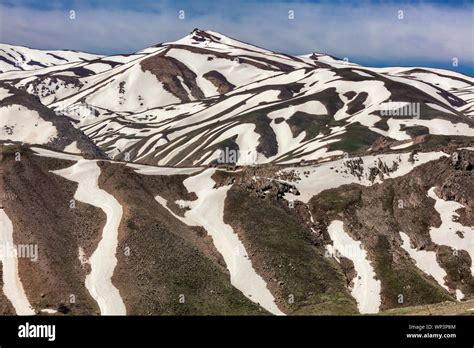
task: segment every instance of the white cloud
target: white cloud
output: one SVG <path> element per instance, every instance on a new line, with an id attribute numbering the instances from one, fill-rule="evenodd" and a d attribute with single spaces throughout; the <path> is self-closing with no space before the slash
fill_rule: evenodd
<path id="1" fill-rule="evenodd" d="M 187 34 L 195 27 L 214 30 L 247 42 L 278 51 L 293 54 L 302 54 L 316 51 L 349 58 L 352 62 L 358 59 L 386 61 L 414 59 L 422 61 L 450 61 L 455 56 L 462 62 L 474 65 L 474 44 L 473 7 L 443 7 L 425 4 L 411 5 L 389 5 L 364 3 L 360 6 L 302 3 L 249 2 L 209 6 L 209 12 L 183 8 L 186 12 L 186 20 L 178 20 L 178 9 L 167 4 L 158 7 L 159 13 L 106 9 L 77 8 L 75 20 L 70 20 L 68 11 L 61 10 L 41 11 L 25 7 L 0 7 L 1 14 L 0 41 L 47 49 L 69 48 L 97 53 L 129 53 L 157 43 L 175 40 Z M 295 20 L 289 20 L 287 14 L 290 9 L 295 11 Z M 397 19 L 399 9 L 404 11 L 404 20 Z"/>

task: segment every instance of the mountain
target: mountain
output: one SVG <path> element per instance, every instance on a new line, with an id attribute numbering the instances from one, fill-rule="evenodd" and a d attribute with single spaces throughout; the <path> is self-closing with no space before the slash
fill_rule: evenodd
<path id="1" fill-rule="evenodd" d="M 33 70 L 43 68 L 77 62 L 87 61 L 99 58 L 102 56 L 77 51 L 59 50 L 46 51 L 28 48 L 28 47 L 17 46 L 6 44 L 0 44 L 0 72 Z"/>
<path id="2" fill-rule="evenodd" d="M 2 79 L 40 98 L 42 103 L 77 120 L 79 126 L 88 136 L 114 159 L 129 158 L 143 164 L 183 166 L 207 165 L 217 159 L 224 148 L 239 149 L 249 163 L 286 163 L 319 159 L 370 148 L 379 139 L 398 146 L 397 141 L 410 141 L 420 135 L 431 134 L 472 136 L 474 95 L 472 90 L 473 78 L 456 73 L 433 69 L 411 68 L 366 68 L 319 54 L 297 57 L 279 54 L 237 41 L 210 31 L 195 30 L 188 36 L 175 42 L 158 45 L 129 56 L 105 57 L 86 62 L 56 66 L 45 71 L 10 72 L 2 75 Z M 412 106 L 416 109 L 412 116 L 406 110 Z M 380 116 L 385 110 L 395 116 Z"/>
<path id="3" fill-rule="evenodd" d="M 0 295 L 0 312 L 7 314 L 176 314 L 191 315 L 224 314 L 327 314 L 404 313 L 433 304 L 471 300 L 474 295 L 474 179 L 474 78 L 451 71 L 418 67 L 369 68 L 317 52 L 298 57 L 274 52 L 212 32 L 196 29 L 176 42 L 163 43 L 128 55 L 100 56 L 68 51 L 41 51 L 6 45 L 1 45 L 0 102 L 0 143 L 2 147 L 2 242 L 4 247 L 21 246 L 31 254 L 1 259 L 3 291 Z"/>
<path id="4" fill-rule="evenodd" d="M 67 117 L 59 116 L 53 111 L 40 102 L 37 97 L 0 81 L 0 105 L 1 115 L 0 124 L 2 127 L 2 140 L 17 141 L 26 143 L 41 144 L 46 144 L 53 149 L 62 150 L 69 152 L 82 153 L 97 157 L 107 158 L 105 153 L 90 140 L 81 130 L 74 127 Z"/>

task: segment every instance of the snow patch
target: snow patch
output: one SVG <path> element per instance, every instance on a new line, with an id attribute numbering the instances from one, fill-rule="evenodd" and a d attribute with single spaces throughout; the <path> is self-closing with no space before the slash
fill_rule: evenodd
<path id="1" fill-rule="evenodd" d="M 53 123 L 46 121 L 42 118 L 40 116 L 37 111 L 31 110 L 21 105 L 15 105 L 4 106 L 0 108 L 0 140 L 5 140 L 16 141 L 33 144 L 44 144 L 48 143 L 57 137 L 57 130 Z"/>
<path id="2" fill-rule="evenodd" d="M 428 197 L 435 199 L 435 208 L 441 219 L 441 225 L 438 227 L 430 227 L 430 236 L 433 242 L 439 245 L 445 245 L 458 250 L 465 250 L 473 261 L 471 263 L 471 274 L 474 274 L 474 230 L 472 226 L 465 226 L 452 219 L 460 216 L 455 211 L 464 207 L 463 205 L 454 201 L 446 201 L 438 197 L 434 191 L 434 187 L 428 191 Z"/>
<path id="3" fill-rule="evenodd" d="M 53 309 L 45 308 L 47 309 L 42 309 L 41 312 L 49 314 L 56 314 L 57 312 L 57 310 Z"/>
<path id="4" fill-rule="evenodd" d="M 72 161 L 78 161 L 82 159 L 82 156 L 72 155 L 56 151 L 46 149 L 37 147 L 31 147 L 36 156 L 54 158 Z"/>
<path id="5" fill-rule="evenodd" d="M 78 187 L 75 193 L 74 198 L 81 202 L 95 206 L 101 209 L 106 214 L 107 218 L 102 234 L 102 237 L 96 249 L 89 259 L 91 271 L 86 277 L 86 287 L 92 296 L 98 303 L 102 315 L 126 315 L 126 309 L 122 299 L 118 290 L 112 283 L 112 278 L 117 262 L 116 256 L 116 251 L 118 243 L 118 229 L 122 216 L 122 207 L 118 201 L 111 195 L 98 187 L 98 181 L 100 174 L 100 169 L 96 161 L 81 159 L 77 163 L 70 167 L 52 172 L 67 179 L 78 183 Z"/>
<path id="6" fill-rule="evenodd" d="M 449 288 L 445 284 L 445 278 L 447 275 L 446 271 L 438 264 L 436 257 L 436 252 L 432 251 L 418 250 L 416 248 L 412 248 L 411 245 L 409 236 L 402 232 L 400 232 L 400 236 L 402 240 L 402 244 L 401 246 L 410 256 L 414 260 L 417 267 L 427 274 L 431 275 L 442 287 L 449 291 Z"/>
<path id="7" fill-rule="evenodd" d="M 356 299 L 360 313 L 378 313 L 381 302 L 380 291 L 381 293 L 381 282 L 375 279 L 376 275 L 372 266 L 367 257 L 367 253 L 363 248 L 361 242 L 353 239 L 343 230 L 343 222 L 339 220 L 333 220 L 328 227 L 328 232 L 333 243 L 333 248 L 337 250 L 343 256 L 349 259 L 353 262 L 355 270 L 357 274 L 353 280 L 354 285 L 351 292 L 352 296 Z"/>
<path id="8" fill-rule="evenodd" d="M 413 145 L 413 141 L 408 141 L 410 142 L 403 143 L 395 146 L 391 146 L 390 149 L 395 150 L 407 148 Z"/>
<path id="9" fill-rule="evenodd" d="M 17 315 L 34 315 L 35 313 L 25 293 L 18 271 L 18 262 L 15 251 L 13 236 L 13 226 L 11 221 L 3 209 L 0 209 L 0 260 L 2 264 L 2 268 L 3 292 L 14 308 Z"/>
<path id="10" fill-rule="evenodd" d="M 75 153 L 77 154 L 81 154 L 81 150 L 79 149 L 77 145 L 77 141 L 73 141 L 72 143 L 68 145 L 64 148 L 64 152 Z"/>
<path id="11" fill-rule="evenodd" d="M 13 94 L 9 92 L 9 90 L 0 87 L 0 101 L 8 97 L 13 95 Z"/>
<path id="12" fill-rule="evenodd" d="M 415 160 L 414 164 L 409 162 L 410 153 L 392 154 L 386 154 L 361 157 L 363 161 L 363 174 L 360 180 L 357 176 L 351 175 L 348 169 L 344 164 L 347 160 L 343 159 L 333 161 L 313 166 L 296 167 L 283 169 L 283 172 L 295 171 L 300 178 L 298 181 L 289 183 L 295 185 L 300 193 L 299 196 L 289 193 L 284 196 L 288 200 L 297 200 L 306 203 L 315 195 L 327 189 L 335 188 L 345 184 L 356 183 L 366 186 L 370 186 L 374 183 L 381 183 L 381 179 L 377 176 L 373 183 L 368 179 L 369 168 L 377 165 L 379 159 L 390 167 L 394 162 L 398 164 L 398 168 L 388 175 L 384 175 L 384 179 L 398 177 L 407 174 L 416 167 L 427 162 L 448 156 L 443 152 L 427 152 L 425 153 L 418 153 L 414 156 Z M 309 175 L 302 174 L 309 171 Z"/>
<path id="13" fill-rule="evenodd" d="M 189 175 L 193 174 L 202 170 L 204 168 L 196 167 L 191 167 L 187 168 L 183 167 L 182 168 L 168 167 L 162 167 L 146 165 L 136 164 L 127 163 L 126 166 L 134 168 L 136 173 L 146 175 Z"/>
<path id="14" fill-rule="evenodd" d="M 433 119 L 429 120 L 419 119 L 397 119 L 391 118 L 386 121 L 389 128 L 388 132 L 382 131 L 376 128 L 371 129 L 381 134 L 397 140 L 408 140 L 412 138 L 404 130 L 400 130 L 402 124 L 406 126 L 406 127 L 423 126 L 428 128 L 430 134 L 439 135 L 449 135 L 470 136 L 474 136 L 474 129 L 465 123 L 453 123 L 447 120 L 441 119 Z"/>
<path id="15" fill-rule="evenodd" d="M 179 202 L 180 204 L 185 205 L 191 209 L 186 211 L 185 217 L 180 217 L 173 213 L 167 208 L 165 199 L 159 196 L 155 197 L 157 201 L 178 219 L 190 226 L 203 226 L 211 237 L 216 248 L 223 257 L 230 274 L 232 285 L 239 290 L 252 301 L 259 304 L 268 311 L 277 315 L 284 315 L 276 305 L 274 297 L 268 289 L 265 281 L 256 272 L 246 251 L 244 246 L 230 225 L 224 223 L 224 204 L 227 193 L 231 186 L 224 186 L 214 189 L 215 182 L 211 177 L 215 173 L 216 169 L 209 169 L 187 179 L 183 183 L 189 192 L 195 192 L 198 197 L 196 201 Z"/>

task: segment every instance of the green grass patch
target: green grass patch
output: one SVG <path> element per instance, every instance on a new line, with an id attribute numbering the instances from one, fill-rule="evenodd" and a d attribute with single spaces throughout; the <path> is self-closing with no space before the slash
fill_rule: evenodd
<path id="1" fill-rule="evenodd" d="M 312 245 L 308 236 L 310 232 L 308 227 L 303 225 L 278 202 L 269 198 L 259 199 L 252 193 L 233 187 L 228 194 L 226 202 L 228 206 L 225 215 L 225 221 L 241 234 L 257 271 L 265 270 L 263 274 L 268 282 L 273 284 L 288 313 L 295 314 L 357 314 L 356 302 L 350 295 L 345 285 L 345 279 L 339 265 L 331 259 L 324 257 L 325 248 Z M 294 298 L 294 303 L 289 302 L 289 298 Z"/>
<path id="2" fill-rule="evenodd" d="M 443 289 L 428 280 L 423 278 L 416 266 L 408 262 L 401 264 L 394 263 L 393 257 L 394 251 L 385 235 L 379 235 L 375 250 L 376 256 L 376 273 L 381 281 L 382 285 L 382 294 L 385 301 L 385 309 L 391 308 L 411 306 L 440 302 L 453 299 Z M 400 295 L 403 295 L 403 302 L 399 303 Z"/>
<path id="3" fill-rule="evenodd" d="M 339 150 L 350 153 L 354 153 L 359 151 L 364 150 L 371 146 L 375 140 L 381 136 L 381 135 L 372 131 L 366 127 L 357 122 L 352 124 L 351 124 L 346 127 L 346 133 L 343 134 L 341 140 L 335 143 L 329 145 L 329 151 Z"/>

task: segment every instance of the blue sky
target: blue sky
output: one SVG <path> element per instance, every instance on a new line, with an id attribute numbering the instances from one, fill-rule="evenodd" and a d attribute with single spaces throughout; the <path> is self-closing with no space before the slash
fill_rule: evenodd
<path id="1" fill-rule="evenodd" d="M 291 54 L 326 53 L 368 66 L 426 66 L 443 68 L 474 75 L 474 1 L 305 1 L 287 0 L 277 1 L 265 0 L 215 1 L 209 0 L 179 1 L 125 0 L 77 0 L 0 0 L 0 42 L 15 44 L 44 49 L 73 49 L 103 54 L 130 53 L 157 43 L 176 40 L 188 34 L 193 28 L 210 29 L 238 39 L 280 52 Z M 179 10 L 185 11 L 185 19 L 178 19 Z M 294 19 L 288 19 L 289 11 L 294 11 Z M 75 19 L 70 19 L 70 10 L 75 11 Z M 457 59 L 458 66 L 453 66 L 453 59 Z"/>

